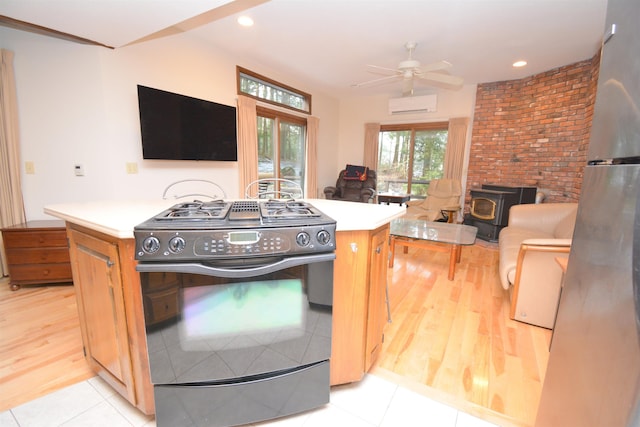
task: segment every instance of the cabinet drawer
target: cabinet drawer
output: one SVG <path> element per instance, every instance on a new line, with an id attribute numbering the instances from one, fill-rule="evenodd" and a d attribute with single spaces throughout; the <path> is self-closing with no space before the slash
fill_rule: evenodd
<path id="1" fill-rule="evenodd" d="M 22 248 L 17 249 L 8 249 L 6 253 L 7 262 L 9 265 L 20 264 L 43 264 L 66 263 L 70 263 L 69 252 L 67 248 L 44 248 L 40 249 Z"/>
<path id="2" fill-rule="evenodd" d="M 152 292 L 168 288 L 169 287 L 174 287 L 178 286 L 178 273 L 174 272 L 154 272 L 142 275 L 142 287 L 145 293 L 148 292 Z"/>
<path id="3" fill-rule="evenodd" d="M 25 282 L 66 282 L 72 280 L 71 268 L 70 264 L 31 264 L 27 265 L 11 265 L 9 269 L 10 280 L 12 283 Z"/>
<path id="4" fill-rule="evenodd" d="M 151 307 L 151 310 L 145 310 L 145 321 L 147 325 L 151 325 L 158 323 L 176 316 L 178 311 L 178 299 L 177 294 L 178 290 L 177 286 L 163 291 L 143 295 L 145 307 Z"/>
<path id="5" fill-rule="evenodd" d="M 3 237 L 4 243 L 6 248 L 27 248 L 50 247 L 62 247 L 67 248 L 67 243 L 66 232 L 64 230 L 38 231 L 3 231 Z"/>

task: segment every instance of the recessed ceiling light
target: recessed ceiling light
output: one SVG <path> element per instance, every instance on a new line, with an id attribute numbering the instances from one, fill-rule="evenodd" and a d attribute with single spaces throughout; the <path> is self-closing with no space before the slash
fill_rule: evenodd
<path id="1" fill-rule="evenodd" d="M 239 17 L 238 17 L 237 21 L 241 26 L 248 27 L 252 26 L 254 23 L 253 19 L 248 16 L 244 15 Z"/>
<path id="2" fill-rule="evenodd" d="M 518 68 L 523 67 L 527 65 L 527 61 L 521 60 L 517 61 L 512 64 L 513 67 Z"/>

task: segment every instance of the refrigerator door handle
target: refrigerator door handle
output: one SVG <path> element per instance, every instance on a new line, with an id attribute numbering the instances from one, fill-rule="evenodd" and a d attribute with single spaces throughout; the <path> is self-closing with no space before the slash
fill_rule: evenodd
<path id="1" fill-rule="evenodd" d="M 616 24 L 611 24 L 611 25 L 610 29 L 605 32 L 603 39 L 603 44 L 606 44 L 616 33 Z"/>
<path id="2" fill-rule="evenodd" d="M 635 217 L 633 230 L 632 255 L 632 281 L 634 300 L 634 305 L 636 325 L 636 332 L 637 330 L 640 345 L 640 186 L 638 186 L 638 193 L 636 197 Z"/>

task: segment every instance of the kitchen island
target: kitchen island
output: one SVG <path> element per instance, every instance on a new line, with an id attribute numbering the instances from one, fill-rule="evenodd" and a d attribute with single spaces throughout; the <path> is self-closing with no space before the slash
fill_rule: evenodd
<path id="1" fill-rule="evenodd" d="M 44 212 L 65 221 L 86 357 L 93 370 L 143 413 L 154 414 L 153 388 L 150 380 L 140 286 L 140 275 L 136 271 L 134 231 L 135 226 L 178 202 L 173 199 L 144 201 L 103 201 L 49 205 Z M 381 349 L 384 326 L 387 320 L 386 301 L 386 279 L 388 251 L 389 221 L 404 214 L 405 207 L 316 199 L 305 200 L 336 220 L 336 259 L 334 265 L 334 289 L 331 385 L 359 381 L 374 362 Z"/>

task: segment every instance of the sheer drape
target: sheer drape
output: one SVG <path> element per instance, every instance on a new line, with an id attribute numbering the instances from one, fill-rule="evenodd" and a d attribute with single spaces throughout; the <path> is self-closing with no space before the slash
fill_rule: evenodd
<path id="1" fill-rule="evenodd" d="M 469 118 L 454 118 L 449 120 L 448 135 L 447 145 L 445 155 L 444 174 L 443 178 L 447 178 L 456 179 L 462 181 L 463 168 L 467 129 L 468 128 Z"/>
<path id="2" fill-rule="evenodd" d="M 249 184 L 258 179 L 258 159 L 257 126 L 256 102 L 254 99 L 240 95 L 238 97 L 238 157 L 239 179 L 239 190 L 240 198 L 244 197 L 246 188 Z"/>
<path id="3" fill-rule="evenodd" d="M 309 198 L 318 198 L 317 179 L 317 144 L 319 125 L 319 118 L 310 115 L 307 119 L 307 152 L 305 178 L 305 196 Z"/>
<path id="4" fill-rule="evenodd" d="M 366 166 L 373 170 L 377 170 L 378 158 L 379 133 L 380 131 L 380 123 L 366 123 L 365 126 L 364 157 L 364 166 Z"/>
<path id="5" fill-rule="evenodd" d="M 0 227 L 8 226 L 24 222 L 25 218 L 24 206 L 21 188 L 20 175 L 19 136 L 18 121 L 17 98 L 13 65 L 13 52 L 0 48 L 1 57 L 0 62 Z M 3 252 L 2 238 L 0 236 L 0 275 L 5 275 L 7 270 Z"/>

